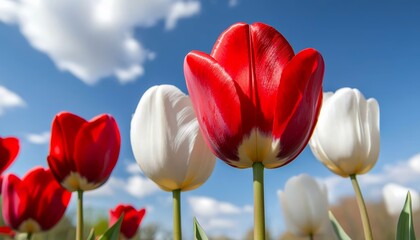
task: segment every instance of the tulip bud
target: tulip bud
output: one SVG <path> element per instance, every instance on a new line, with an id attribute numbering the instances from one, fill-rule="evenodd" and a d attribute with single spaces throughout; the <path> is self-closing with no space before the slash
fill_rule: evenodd
<path id="1" fill-rule="evenodd" d="M 308 175 L 303 174 L 290 178 L 286 183 L 284 191 L 278 191 L 278 195 L 283 212 L 287 229 L 292 233 L 298 236 L 306 237 L 324 233 L 328 228 L 327 224 L 329 224 L 328 209 L 328 198 L 325 186 L 321 185 L 314 179 Z"/>
<path id="2" fill-rule="evenodd" d="M 185 191 L 195 189 L 204 183 L 212 173 L 215 163 L 215 157 L 208 148 L 200 131 L 198 123 L 191 104 L 190 98 L 174 86 L 169 85 L 153 86 L 146 91 L 140 100 L 131 122 L 131 143 L 133 152 L 137 162 L 145 175 L 153 181 L 161 188 L 166 191 L 180 190 Z"/>
<path id="3" fill-rule="evenodd" d="M 372 98 L 366 100 L 360 91 L 356 89 L 343 88 L 333 93 L 324 93 L 324 99 L 323 104 L 315 130 L 309 143 L 313 154 L 331 171 L 343 177 L 348 177 L 351 175 L 367 173 L 375 164 L 378 158 L 380 143 L 379 116 L 379 106 L 376 100 Z"/>
<path id="4" fill-rule="evenodd" d="M 133 237 L 136 233 L 144 217 L 146 212 L 146 208 L 142 208 L 137 211 L 133 206 L 129 205 L 128 205 L 118 204 L 115 209 L 111 209 L 109 212 L 110 219 L 109 224 L 111 226 L 116 223 L 122 214 L 124 214 L 120 229 L 120 233 L 127 239 L 129 239 Z"/>

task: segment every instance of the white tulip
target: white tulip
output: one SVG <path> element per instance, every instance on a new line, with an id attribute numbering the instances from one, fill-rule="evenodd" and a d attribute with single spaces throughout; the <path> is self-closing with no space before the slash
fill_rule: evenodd
<path id="1" fill-rule="evenodd" d="M 378 158 L 380 145 L 379 114 L 379 106 L 376 100 L 372 98 L 366 100 L 358 89 L 342 88 L 334 93 L 328 92 L 323 95 L 324 99 L 323 104 L 315 130 L 309 143 L 312 151 L 317 158 L 329 169 L 336 174 L 345 177 L 352 175 L 366 173 L 374 166 Z"/>
<path id="2" fill-rule="evenodd" d="M 133 152 L 136 160 L 145 175 L 166 191 L 180 190 L 185 191 L 194 189 L 202 185 L 209 177 L 214 169 L 215 161 L 215 157 L 207 146 L 203 137 L 199 129 L 199 126 L 191 104 L 190 98 L 174 86 L 168 85 L 161 85 L 152 87 L 146 91 L 140 100 L 131 122 L 131 143 Z"/>
<path id="3" fill-rule="evenodd" d="M 396 184 L 391 183 L 383 186 L 383 194 L 385 205 L 387 210 L 390 215 L 399 216 L 402 210 L 406 200 L 407 192 L 410 191 L 411 198 L 412 204 L 412 210 L 413 212 L 417 211 L 420 207 L 420 198 L 419 194 L 416 190 L 404 187 Z"/>
<path id="4" fill-rule="evenodd" d="M 320 234 L 325 234 L 327 230 L 329 230 L 328 226 L 329 222 L 328 209 L 328 198 L 325 186 L 321 185 L 314 179 L 308 175 L 302 174 L 291 178 L 286 183 L 284 191 L 278 191 L 278 195 L 283 212 L 287 229 L 289 231 L 295 235 L 304 237 L 313 236 Z"/>

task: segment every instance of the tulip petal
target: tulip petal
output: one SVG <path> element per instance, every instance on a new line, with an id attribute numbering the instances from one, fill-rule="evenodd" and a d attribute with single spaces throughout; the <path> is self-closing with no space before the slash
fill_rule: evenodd
<path id="1" fill-rule="evenodd" d="M 280 138 L 281 147 L 278 157 L 283 160 L 264 164 L 267 168 L 274 168 L 283 165 L 294 159 L 303 149 L 306 145 L 316 124 L 322 101 L 322 82 L 324 71 L 324 62 L 322 57 L 315 49 L 306 49 L 297 54 L 289 63 L 284 70 L 282 76 L 277 97 L 277 106 L 276 104 L 273 132 L 274 138 Z"/>
<path id="2" fill-rule="evenodd" d="M 254 125 L 255 118 L 244 118 L 242 113 L 254 112 L 252 103 L 248 101 L 244 94 L 238 86 L 218 63 L 211 57 L 203 52 L 193 51 L 186 56 L 184 64 L 184 72 L 189 93 L 203 134 L 207 140 L 210 147 L 216 156 L 225 161 L 232 160 L 228 163 L 234 165 L 234 161 L 238 161 L 237 150 L 239 144 L 242 140 L 243 135 L 249 133 Z"/>
<path id="3" fill-rule="evenodd" d="M 216 159 L 214 155 L 210 152 L 200 131 L 197 121 L 194 121 L 193 126 L 195 129 L 196 134 L 195 137 L 190 144 L 193 144 L 191 152 L 189 158 L 187 168 L 187 174 L 184 179 L 181 187 L 182 191 L 187 191 L 195 189 L 202 185 L 202 183 L 206 182 L 212 173 L 214 168 Z"/>
<path id="4" fill-rule="evenodd" d="M 250 100 L 255 108 L 251 111 L 244 112 L 248 118 L 254 119 L 259 130 L 264 133 L 271 133 L 274 114 L 272 107 L 273 102 L 275 102 L 277 94 L 277 87 L 279 84 L 282 72 L 285 66 L 294 55 L 293 49 L 284 37 L 277 31 L 273 28 L 263 23 L 255 23 L 251 25 L 243 23 L 237 23 L 228 28 L 219 38 L 214 46 L 211 56 L 223 67 L 227 73 L 237 84 L 246 97 L 249 102 Z"/>
<path id="5" fill-rule="evenodd" d="M 131 141 L 135 157 L 143 172 L 163 189 L 167 191 L 171 191 L 176 189 L 191 188 L 191 184 L 196 185 L 191 179 L 185 179 L 192 174 L 198 176 L 196 165 L 200 163 L 203 167 L 210 163 L 205 163 L 206 159 L 196 159 L 196 154 L 192 155 L 197 147 L 203 150 L 202 156 L 211 155 L 210 151 L 204 148 L 205 144 L 202 138 L 200 143 L 196 141 L 197 135 L 201 135 L 195 115 L 189 97 L 173 86 L 169 85 L 162 85 L 153 87 L 146 91 L 139 102 L 131 123 Z M 214 165 L 214 156 L 212 165 Z"/>
<path id="6" fill-rule="evenodd" d="M 379 118 L 380 120 L 379 106 L 378 102 L 374 99 L 368 99 L 367 102 L 366 117 L 364 120 L 364 129 L 366 129 L 367 133 L 365 137 L 369 139 L 369 143 L 367 151 L 368 155 L 367 154 L 366 159 L 363 163 L 363 166 L 358 174 L 362 174 L 367 172 L 375 165 L 377 161 L 379 156 L 380 140 L 380 133 Z"/>
<path id="7" fill-rule="evenodd" d="M 24 177 L 22 183 L 27 186 L 32 186 L 28 189 L 30 197 L 32 195 L 32 200 L 30 204 L 37 207 L 36 208 L 27 206 L 30 210 L 31 218 L 35 220 L 40 225 L 43 230 L 47 230 L 53 227 L 63 216 L 71 197 L 71 193 L 60 186 L 58 182 L 54 178 L 50 170 L 45 170 L 41 167 L 33 170 Z M 50 214 L 45 214 L 46 212 L 50 212 Z"/>
<path id="8" fill-rule="evenodd" d="M 367 172 L 372 168 L 377 160 L 379 152 L 379 107 L 376 100 L 366 100 L 362 94 L 357 89 L 344 88 L 340 89 L 324 103 L 321 113 L 314 139 L 311 143 L 311 148 L 319 159 L 332 171 L 344 177 L 354 174 L 359 174 Z"/>
<path id="9" fill-rule="evenodd" d="M 50 147 L 50 153 L 47 159 L 49 167 L 51 168 L 53 173 L 58 181 L 62 182 L 71 172 L 76 170 L 76 165 L 73 159 L 73 155 L 75 150 L 75 141 L 77 133 L 86 121 L 78 116 L 68 112 L 63 112 L 56 115 L 52 125 L 52 129 Z"/>
<path id="10" fill-rule="evenodd" d="M 325 188 L 321 186 L 312 178 L 308 175 L 303 174 L 290 178 L 287 182 L 284 191 L 278 193 L 284 214 L 288 230 L 299 236 L 306 236 L 318 234 L 328 222 L 328 201 Z"/>
<path id="11" fill-rule="evenodd" d="M 0 174 L 12 164 L 18 154 L 20 146 L 19 145 L 19 141 L 17 138 L 11 137 L 7 137 L 9 138 L 0 138 Z"/>
<path id="12" fill-rule="evenodd" d="M 109 213 L 110 217 L 109 224 L 110 226 L 114 225 L 114 223 L 118 221 L 121 215 L 124 214 L 124 217 L 120 228 L 120 232 L 124 235 L 125 238 L 129 239 L 133 237 L 136 233 L 146 213 L 146 209 L 144 208 L 141 209 L 137 211 L 133 206 L 120 204 L 115 209 L 111 209 Z"/>
<path id="13" fill-rule="evenodd" d="M 3 181 L 2 190 L 2 206 L 7 206 L 2 208 L 3 213 L 3 217 L 6 224 L 14 229 L 18 229 L 19 226 L 25 218 L 29 217 L 28 210 L 25 206 L 29 205 L 28 193 L 26 188 L 21 185 L 21 181 L 18 177 L 13 174 L 9 174 L 4 177 Z"/>
<path id="14" fill-rule="evenodd" d="M 118 159 L 120 148 L 120 135 L 116 121 L 112 116 L 105 114 L 96 117 L 90 121 L 85 123 L 77 134 L 75 142 L 75 151 L 74 155 L 77 171 L 82 177 L 86 178 L 89 183 L 93 183 L 102 184 L 107 180 L 116 164 Z"/>

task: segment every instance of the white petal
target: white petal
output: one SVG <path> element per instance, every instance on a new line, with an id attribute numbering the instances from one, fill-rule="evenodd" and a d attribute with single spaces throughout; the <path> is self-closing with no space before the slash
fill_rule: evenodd
<path id="1" fill-rule="evenodd" d="M 286 225 L 290 231 L 297 235 L 303 236 L 307 236 L 310 234 L 316 234 L 324 228 L 324 226 L 328 221 L 328 202 L 325 188 L 323 188 L 312 178 L 305 174 L 304 174 L 291 178 L 287 181 L 284 192 L 279 193 L 279 195 L 285 217 Z"/>
<path id="2" fill-rule="evenodd" d="M 162 85 L 153 87 L 146 91 L 139 103 L 132 120 L 131 125 L 131 141 L 134 155 L 144 174 L 156 183 L 163 189 L 169 191 L 186 187 L 184 183 L 186 178 L 191 179 L 191 174 L 197 174 L 196 178 L 203 179 L 207 179 L 213 168 L 215 161 L 207 163 L 204 177 L 199 176 L 203 171 L 197 171 L 197 164 L 190 166 L 190 163 L 195 163 L 196 159 L 191 159 L 191 154 L 195 147 L 197 135 L 202 133 L 199 130 L 197 122 L 189 97 L 187 96 L 174 86 L 168 85 Z M 200 186 L 196 181 L 195 186 Z"/>
<path id="3" fill-rule="evenodd" d="M 379 149 L 379 108 L 376 100 L 372 99 L 366 100 L 358 89 L 342 88 L 332 95 L 329 93 L 324 93 L 324 100 L 316 128 L 312 137 L 309 143 L 314 155 L 328 167 L 331 171 L 344 177 L 354 174 L 360 174 L 369 171 L 373 166 L 377 160 Z"/>

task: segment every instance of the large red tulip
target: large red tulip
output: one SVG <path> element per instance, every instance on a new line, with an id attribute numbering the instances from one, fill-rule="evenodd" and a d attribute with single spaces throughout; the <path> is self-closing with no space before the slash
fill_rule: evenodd
<path id="1" fill-rule="evenodd" d="M 322 102 L 322 83 L 324 71 L 324 63 L 321 54 L 313 49 L 305 49 L 295 55 L 292 48 L 284 37 L 273 28 L 262 23 L 255 23 L 250 25 L 243 23 L 236 23 L 223 32 L 216 42 L 210 55 L 203 52 L 193 51 L 186 56 L 184 64 L 184 72 L 189 93 L 202 131 L 208 144 L 216 156 L 234 167 L 243 168 L 251 167 L 254 162 L 260 162 L 267 168 L 277 168 L 293 160 L 305 147 L 312 133 L 317 120 Z"/>
<path id="2" fill-rule="evenodd" d="M 71 193 L 62 187 L 54 178 L 50 170 L 38 167 L 29 171 L 21 180 L 13 174 L 9 174 L 4 177 L 3 183 L 2 206 L 3 218 L 8 226 L 20 232 L 32 233 L 49 230 L 62 218 L 67 207 L 71 197 Z"/>
<path id="3" fill-rule="evenodd" d="M 52 172 L 58 181 L 66 188 L 71 191 L 82 191 L 91 190 L 97 188 L 106 182 L 117 162 L 120 149 L 120 133 L 116 122 L 112 116 L 106 114 L 100 115 L 89 121 L 87 121 L 74 114 L 66 112 L 62 112 L 57 115 L 54 120 L 52 126 L 52 133 L 50 147 L 50 153 L 48 157 L 48 163 Z"/>
<path id="4" fill-rule="evenodd" d="M 146 211 L 146 209 L 144 208 L 137 210 L 132 206 L 131 205 L 127 205 L 119 204 L 121 205 L 117 205 L 115 209 L 110 210 L 110 221 L 109 223 L 111 227 L 115 222 L 117 222 L 121 215 L 124 213 L 124 215 L 120 230 L 121 234 L 126 238 L 129 239 L 133 237 L 136 233 L 143 218 L 144 218 Z"/>
<path id="5" fill-rule="evenodd" d="M 4 170 L 8 168 L 10 166 L 17 156 L 19 151 L 19 141 L 17 138 L 13 137 L 1 138 L 0 136 L 0 174 L 4 172 Z"/>

